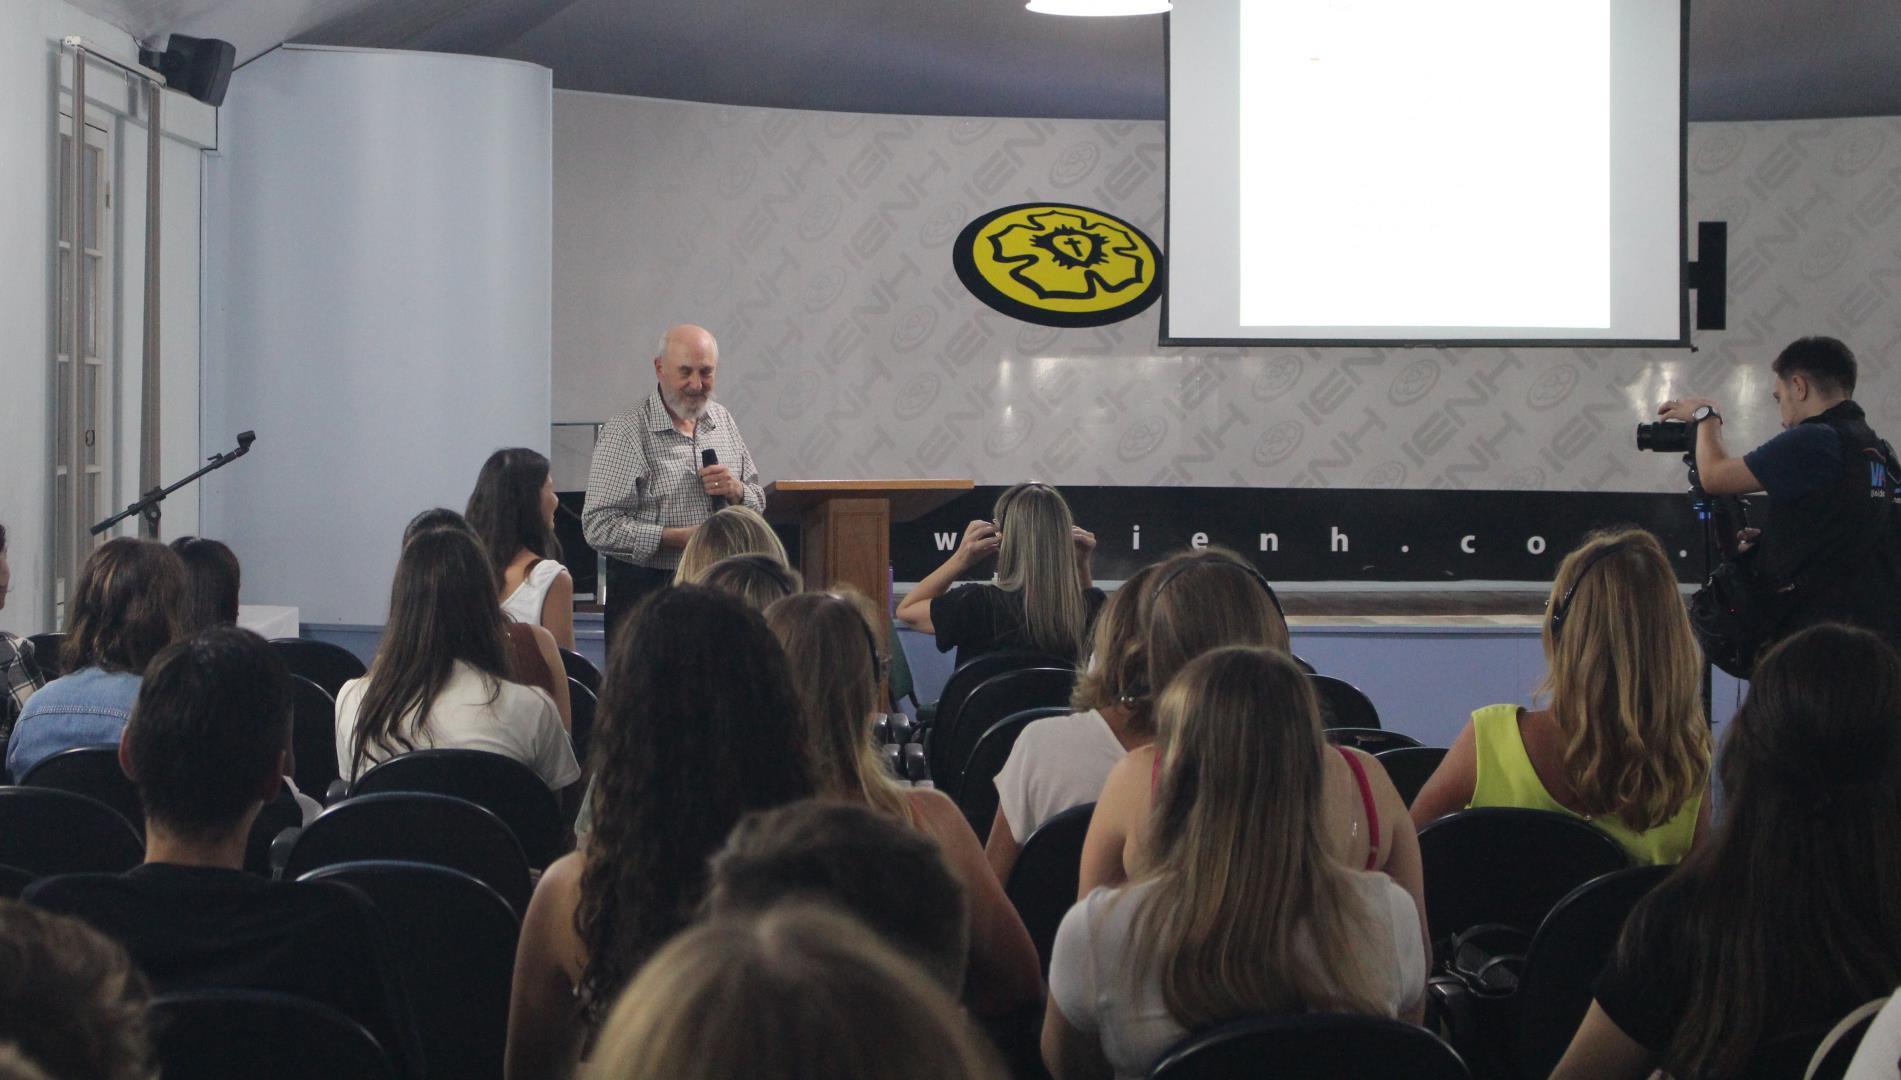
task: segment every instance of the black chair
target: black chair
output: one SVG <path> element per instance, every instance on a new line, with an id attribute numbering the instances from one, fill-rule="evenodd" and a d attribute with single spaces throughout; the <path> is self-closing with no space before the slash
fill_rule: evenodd
<path id="1" fill-rule="evenodd" d="M 1437 769 L 1448 750 L 1439 747 L 1409 746 L 1378 751 L 1376 756 L 1406 804 L 1410 806 L 1426 782 Z"/>
<path id="2" fill-rule="evenodd" d="M 1310 673 L 1309 680 L 1319 701 L 1323 728 L 1356 728 L 1379 729 L 1382 725 L 1377 711 L 1369 698 L 1355 686 L 1335 677 Z"/>
<path id="3" fill-rule="evenodd" d="M 1074 666 L 1073 661 L 1050 655 L 1026 651 L 1000 651 L 981 655 L 959 664 L 947 681 L 936 702 L 925 705 L 920 709 L 919 720 L 922 725 L 929 726 L 954 718 L 964 699 L 981 684 L 997 674 L 1030 668 Z"/>
<path id="4" fill-rule="evenodd" d="M 50 681 L 63 674 L 59 659 L 59 655 L 65 635 L 57 632 L 30 635 L 26 638 L 34 650 L 34 665 L 40 674 L 42 681 Z"/>
<path id="5" fill-rule="evenodd" d="M 503 821 L 515 835 L 531 867 L 541 869 L 567 849 L 569 840 L 556 796 L 533 770 L 515 759 L 485 751 L 465 749 L 428 749 L 401 754 L 383 761 L 364 773 L 350 788 L 352 796 L 388 792 L 427 792 L 466 800 L 491 811 Z"/>
<path id="6" fill-rule="evenodd" d="M 121 768 L 117 743 L 69 748 L 51 755 L 36 763 L 21 780 L 21 785 L 56 789 L 86 796 L 112 807 L 131 825 L 142 834 L 144 823 L 142 804 L 136 787 Z"/>
<path id="7" fill-rule="evenodd" d="M 1514 1038 L 1514 1059 L 1520 1076 L 1542 1080 L 1551 1074 L 1581 1023 L 1592 1000 L 1591 987 L 1609 959 L 1629 913 L 1642 898 L 1675 868 L 1670 866 L 1642 866 L 1617 871 L 1584 883 L 1565 896 L 1548 914 L 1532 939 L 1516 991 L 1518 1021 Z"/>
<path id="8" fill-rule="evenodd" d="M 1328 727 L 1324 733 L 1328 740 L 1336 745 L 1351 747 L 1375 755 L 1396 749 L 1416 748 L 1421 745 L 1417 740 L 1401 733 L 1378 728 L 1338 727 Z"/>
<path id="9" fill-rule="evenodd" d="M 1561 899 L 1582 883 L 1631 865 L 1623 848 L 1607 834 L 1576 817 L 1552 811 L 1491 807 L 1459 811 L 1430 823 L 1418 833 L 1425 881 L 1425 904 L 1435 957 L 1444 960 L 1449 937 L 1482 924 L 1504 924 L 1530 936 Z"/>
<path id="10" fill-rule="evenodd" d="M 1007 671 L 984 681 L 966 697 L 956 713 L 948 719 L 942 717 L 935 723 L 925 744 L 932 780 L 954 800 L 962 790 L 962 770 L 981 736 L 999 720 L 1026 709 L 1067 705 L 1078 673 L 1072 666 L 1057 666 Z"/>
<path id="11" fill-rule="evenodd" d="M 1268 1078 L 1332 1078 L 1336 1080 L 1370 1080 L 1403 1077 L 1407 1080 L 1471 1080 L 1471 1073 L 1457 1052 L 1422 1027 L 1389 1018 L 1332 1013 L 1319 1013 L 1247 1018 L 1194 1034 L 1163 1055 L 1149 1074 L 1151 1080 L 1264 1080 Z"/>
<path id="12" fill-rule="evenodd" d="M 151 1005 L 159 1061 L 166 1080 L 252 1080 L 264 1076 L 280 1080 L 334 1080 L 343 1076 L 359 1080 L 395 1080 L 397 1073 L 383 1049 L 366 1028 L 326 1005 L 288 994 L 243 990 L 200 990 L 160 996 Z"/>
<path id="13" fill-rule="evenodd" d="M 0 865 L 0 899 L 18 899 L 27 887 L 41 876 L 22 868 L 6 865 Z"/>
<path id="14" fill-rule="evenodd" d="M 302 824 L 302 808 L 288 790 L 280 789 L 278 795 L 263 806 L 254 822 L 247 840 L 244 870 L 267 878 L 271 875 L 270 852 L 275 838 L 284 831 L 299 828 Z"/>
<path id="15" fill-rule="evenodd" d="M 367 668 L 357 656 L 341 646 L 318 640 L 299 638 L 276 638 L 268 643 L 284 661 L 292 674 L 304 677 L 322 688 L 333 700 L 344 683 L 367 674 Z"/>
<path id="16" fill-rule="evenodd" d="M 336 713 L 333 695 L 312 680 L 301 676 L 292 676 L 293 723 L 292 728 L 293 770 L 292 777 L 299 791 L 322 802 L 331 784 L 339 778 L 335 733 Z"/>
<path id="17" fill-rule="evenodd" d="M 1035 720 L 1069 714 L 1068 705 L 1055 705 L 1027 709 L 1010 715 L 992 725 L 978 739 L 960 773 L 957 803 L 971 824 L 980 842 L 986 841 L 998 807 L 999 800 L 994 781 L 1007 761 L 1016 741 L 1026 727 Z"/>
<path id="18" fill-rule="evenodd" d="M 94 872 L 117 873 L 131 869 L 144 859 L 142 837 L 115 809 L 90 797 L 52 788 L 15 786 L 0 788 L 0 863 L 45 876 L 67 873 Z"/>
<path id="19" fill-rule="evenodd" d="M 1092 803 L 1062 811 L 1045 821 L 1025 842 L 1004 888 L 1036 947 L 1043 975 L 1047 978 L 1055 935 L 1062 918 L 1077 900 L 1083 843 L 1096 804 Z"/>
<path id="20" fill-rule="evenodd" d="M 597 696 L 586 684 L 572 676 L 568 676 L 570 696 L 570 730 L 572 746 L 577 760 L 585 770 L 598 703 Z"/>
<path id="21" fill-rule="evenodd" d="M 524 912 L 532 891 L 530 867 L 512 830 L 491 811 L 465 800 L 437 794 L 413 792 L 383 792 L 349 798 L 329 808 L 282 844 L 286 849 L 278 876 L 290 880 L 325 866 L 369 860 L 412 861 L 447 867 L 467 873 L 495 889 L 519 915 Z"/>
<path id="22" fill-rule="evenodd" d="M 494 889 L 467 874 L 452 869 L 412 862 L 368 861 L 326 866 L 298 879 L 341 881 L 368 895 L 390 933 L 393 955 L 414 1013 L 427 1075 L 431 1077 L 499 1080 L 502 1076 L 512 973 L 520 927 L 515 911 Z"/>
<path id="23" fill-rule="evenodd" d="M 598 698 L 603 682 L 602 674 L 596 666 L 584 656 L 573 650 L 561 648 L 560 653 L 567 677 L 579 681 L 588 688 L 593 695 Z"/>

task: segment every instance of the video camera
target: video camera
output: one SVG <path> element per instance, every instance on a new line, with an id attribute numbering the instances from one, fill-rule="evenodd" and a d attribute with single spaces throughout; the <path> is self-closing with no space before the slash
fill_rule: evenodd
<path id="1" fill-rule="evenodd" d="M 1675 454 L 1691 454 L 1694 446 L 1694 424 L 1678 421 L 1658 421 L 1650 423 L 1639 423 L 1636 428 L 1636 446 L 1641 451 Z"/>

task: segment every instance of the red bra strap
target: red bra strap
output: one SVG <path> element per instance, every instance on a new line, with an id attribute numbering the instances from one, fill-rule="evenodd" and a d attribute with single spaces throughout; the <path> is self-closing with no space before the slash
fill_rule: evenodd
<path id="1" fill-rule="evenodd" d="M 1377 807 L 1364 767 L 1348 749 L 1335 746 L 1353 773 L 1359 788 L 1368 825 L 1369 841 L 1369 852 L 1365 869 L 1372 870 L 1376 868 L 1381 835 Z"/>

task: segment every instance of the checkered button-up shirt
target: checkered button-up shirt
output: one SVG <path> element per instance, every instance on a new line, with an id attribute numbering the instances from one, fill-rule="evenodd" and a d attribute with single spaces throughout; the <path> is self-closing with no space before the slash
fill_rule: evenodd
<path id="1" fill-rule="evenodd" d="M 0 631 L 0 751 L 4 751 L 17 717 L 29 698 L 43 683 L 30 641 Z"/>
<path id="2" fill-rule="evenodd" d="M 681 551 L 659 547 L 664 528 L 697 526 L 712 514 L 712 507 L 698 474 L 702 450 L 711 448 L 743 486 L 743 504 L 763 514 L 766 504 L 756 465 L 729 412 L 717 402 L 709 402 L 691 437 L 678 432 L 657 388 L 638 408 L 607 423 L 595 447 L 582 517 L 585 538 L 596 550 L 648 568 L 671 570 L 677 565 Z"/>

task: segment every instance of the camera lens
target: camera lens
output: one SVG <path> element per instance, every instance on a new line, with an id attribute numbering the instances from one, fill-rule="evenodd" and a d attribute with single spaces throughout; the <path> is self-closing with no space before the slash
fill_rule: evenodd
<path id="1" fill-rule="evenodd" d="M 1689 453 L 1692 445 L 1691 437 L 1692 425 L 1679 421 L 1661 421 L 1636 425 L 1636 447 L 1641 451 L 1675 454 Z"/>

